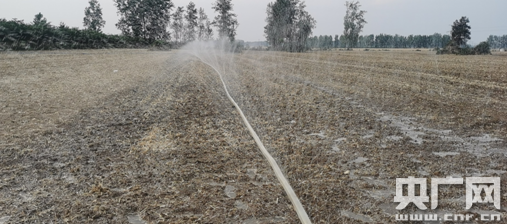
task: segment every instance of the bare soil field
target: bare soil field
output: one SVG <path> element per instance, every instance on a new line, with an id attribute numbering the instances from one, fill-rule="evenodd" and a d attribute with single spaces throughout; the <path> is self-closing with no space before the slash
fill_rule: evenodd
<path id="1" fill-rule="evenodd" d="M 58 51 L 0 54 L 0 223 L 152 223 L 299 223 L 298 217 L 286 195 L 227 97 L 216 71 L 188 51 L 94 50 L 90 51 Z M 229 91 L 285 174 L 314 223 L 393 223 L 395 214 L 428 213 L 488 213 L 501 214 L 503 223 L 507 218 L 507 194 L 501 194 L 502 209 L 496 209 L 490 204 L 475 205 L 471 210 L 465 210 L 465 185 L 439 186 L 439 208 L 423 211 L 412 205 L 402 211 L 395 210 L 396 178 L 418 177 L 423 178 L 500 176 L 503 189 L 507 184 L 507 54 L 499 52 L 489 56 L 467 56 L 437 55 L 428 51 L 355 51 L 293 53 L 252 51 L 232 55 L 221 55 L 219 66 Z"/>

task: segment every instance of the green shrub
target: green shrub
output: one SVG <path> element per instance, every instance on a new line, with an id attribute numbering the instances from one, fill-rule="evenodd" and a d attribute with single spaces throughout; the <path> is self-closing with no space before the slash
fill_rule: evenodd
<path id="1" fill-rule="evenodd" d="M 151 43 L 141 38 L 128 37 L 121 35 L 107 35 L 99 32 L 88 30 L 81 30 L 77 28 L 71 28 L 62 23 L 58 26 L 53 26 L 49 23 L 33 24 L 26 24 L 22 21 L 18 20 L 14 20 L 8 21 L 4 19 L 0 19 L 0 50 L 42 50 L 65 49 L 92 49 L 115 48 L 132 48 L 152 46 L 167 46 L 166 41 L 156 41 Z"/>
<path id="2" fill-rule="evenodd" d="M 488 42 L 482 42 L 476 46 L 473 51 L 474 51 L 475 54 L 480 55 L 491 54 L 491 51 L 490 46 Z"/>
<path id="3" fill-rule="evenodd" d="M 467 45 L 467 46 L 458 49 L 458 54 L 461 55 L 473 55 L 474 53 L 474 49 Z"/>
<path id="4" fill-rule="evenodd" d="M 473 48 L 471 46 L 467 45 L 463 47 L 460 47 L 455 43 L 451 41 L 445 48 L 441 49 L 436 48 L 437 52 L 437 54 L 446 54 L 467 55 L 482 55 L 491 54 L 490 44 L 486 42 L 482 42 Z"/>

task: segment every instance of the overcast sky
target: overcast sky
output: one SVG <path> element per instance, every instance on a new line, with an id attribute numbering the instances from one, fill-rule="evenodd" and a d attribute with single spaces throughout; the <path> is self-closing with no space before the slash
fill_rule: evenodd
<path id="1" fill-rule="evenodd" d="M 367 22 L 362 34 L 398 34 L 403 35 L 418 34 L 429 35 L 437 32 L 443 34 L 449 34 L 452 22 L 466 15 L 470 20 L 472 39 L 469 43 L 476 44 L 485 40 L 490 34 L 497 35 L 507 35 L 507 0 L 361 0 L 362 9 L 367 11 L 365 18 Z M 2 0 L 2 7 L 0 7 L 0 18 L 11 19 L 16 18 L 30 23 L 33 19 L 34 15 L 40 12 L 54 25 L 64 22 L 70 27 L 82 27 L 85 6 L 88 6 L 88 0 Z M 240 24 L 237 33 L 237 39 L 252 41 L 264 40 L 263 27 L 265 26 L 266 8 L 267 4 L 275 0 L 233 0 L 234 10 Z M 343 19 L 345 12 L 344 1 L 336 0 L 306 0 L 307 10 L 317 21 L 317 26 L 313 33 L 315 35 L 334 35 L 343 33 Z M 118 20 L 113 0 L 99 0 L 103 10 L 103 18 L 107 21 L 103 32 L 116 34 L 120 33 L 114 25 Z M 211 8 L 214 0 L 193 0 L 197 7 L 203 7 L 211 19 L 215 16 Z M 174 6 L 185 6 L 191 1 L 185 0 L 173 0 Z"/>

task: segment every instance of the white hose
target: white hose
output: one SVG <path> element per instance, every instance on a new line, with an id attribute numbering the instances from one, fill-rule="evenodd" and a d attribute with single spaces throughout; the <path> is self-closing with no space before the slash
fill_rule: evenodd
<path id="1" fill-rule="evenodd" d="M 207 63 L 201 59 L 201 61 L 211 67 L 216 71 L 219 76 L 225 90 L 227 96 L 234 106 L 239 113 L 251 135 L 260 149 L 263 155 L 267 160 L 271 166 L 277 178 L 281 184 L 293 205 L 296 212 L 302 224 L 311 224 L 311 221 L 300 201 L 291 186 L 287 179 L 286 179 L 278 165 L 274 159 L 269 153 L 252 127 L 238 105 L 229 93 L 226 85 L 224 81 L 220 72 L 213 66 Z"/>

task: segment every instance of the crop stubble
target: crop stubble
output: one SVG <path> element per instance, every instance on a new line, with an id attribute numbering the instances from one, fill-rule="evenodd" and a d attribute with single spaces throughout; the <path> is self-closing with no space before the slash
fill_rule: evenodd
<path id="1" fill-rule="evenodd" d="M 0 55 L 2 74 L 0 78 L 2 97 L 1 142 L 2 158 L 0 192 L 0 216 L 11 216 L 11 222 L 55 221 L 62 222 L 127 222 L 129 217 L 138 217 L 150 222 L 252 222 L 295 223 L 297 218 L 282 190 L 228 101 L 212 69 L 185 54 L 131 50 L 108 51 L 71 51 L 23 54 L 13 53 Z M 392 222 L 396 204 L 392 202 L 395 178 L 414 176 L 430 178 L 479 172 L 507 170 L 505 154 L 485 151 L 482 156 L 462 150 L 471 138 L 488 134 L 502 140 L 506 135 L 507 62 L 505 56 L 437 56 L 421 52 L 333 52 L 299 54 L 268 52 L 250 52 L 234 55 L 234 73 L 224 75 L 233 95 L 269 150 L 279 162 L 313 221 L 317 223 L 353 223 L 361 221 Z M 450 200 L 462 197 L 458 188 L 442 188 L 442 207 L 457 212 L 464 211 L 464 202 Z M 407 120 L 413 128 L 421 132 L 417 139 L 424 139 L 422 144 L 417 143 L 399 126 L 391 125 L 399 119 Z M 438 133 L 449 133 L 427 130 L 452 130 L 452 137 L 459 137 L 464 142 L 444 140 Z M 499 140 L 480 147 L 505 149 L 505 142 Z M 460 152 L 456 155 L 442 157 L 431 152 Z M 503 183 L 507 180 L 505 172 L 497 172 Z"/>

